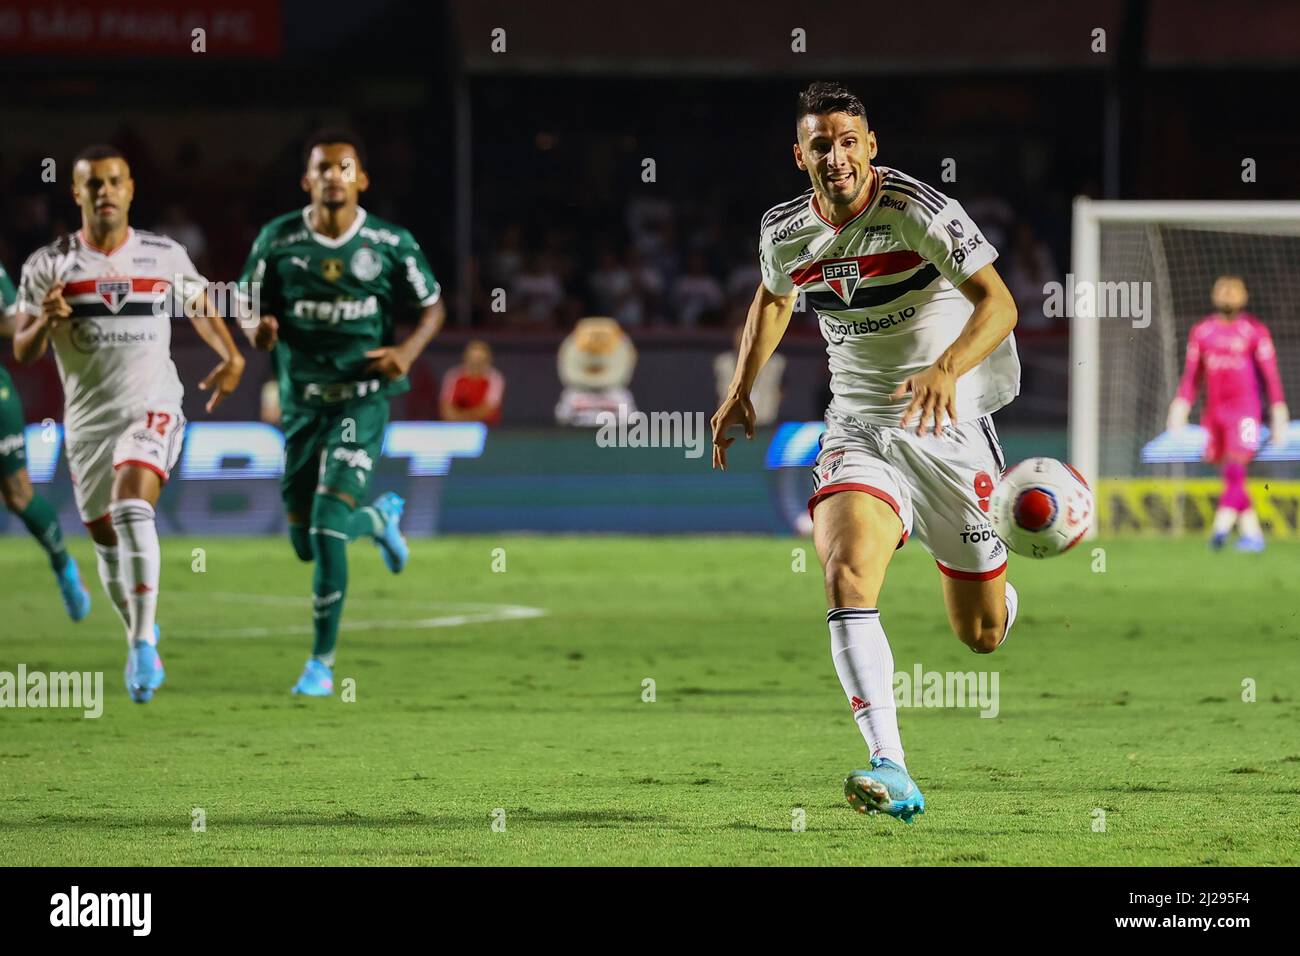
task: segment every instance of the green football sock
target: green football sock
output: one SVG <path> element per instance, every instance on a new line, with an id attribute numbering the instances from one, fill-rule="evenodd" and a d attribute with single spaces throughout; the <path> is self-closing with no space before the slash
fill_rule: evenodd
<path id="1" fill-rule="evenodd" d="M 348 528 L 353 517 L 351 506 L 331 495 L 316 495 L 312 509 L 311 540 L 315 563 L 313 583 L 313 606 L 314 638 L 312 656 L 331 663 L 338 636 L 347 584 L 347 544 L 350 539 Z"/>
<path id="2" fill-rule="evenodd" d="M 301 561 L 313 561 L 314 557 L 309 530 L 305 525 L 290 524 L 288 530 L 290 541 L 296 555 Z"/>
<path id="3" fill-rule="evenodd" d="M 25 509 L 17 514 L 19 518 L 48 555 L 52 568 L 57 572 L 62 571 L 69 559 L 56 512 L 46 499 L 38 494 L 34 494 Z"/>
<path id="4" fill-rule="evenodd" d="M 365 506 L 356 509 L 349 515 L 347 531 L 351 540 L 364 536 L 377 537 L 383 532 L 383 520 L 379 514 L 373 507 Z"/>

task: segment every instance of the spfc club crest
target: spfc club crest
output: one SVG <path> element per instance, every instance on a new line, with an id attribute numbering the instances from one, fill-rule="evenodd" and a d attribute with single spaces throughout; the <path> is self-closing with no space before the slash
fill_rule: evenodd
<path id="1" fill-rule="evenodd" d="M 823 483 L 828 483 L 832 481 L 840 469 L 843 461 L 843 451 L 832 453 L 823 460 L 820 470 L 820 477 Z"/>
<path id="2" fill-rule="evenodd" d="M 855 259 L 824 263 L 822 269 L 822 277 L 827 285 L 847 307 L 851 307 L 853 296 L 860 280 L 859 264 Z"/>
<path id="3" fill-rule="evenodd" d="M 132 290 L 132 283 L 130 278 L 124 277 L 105 277 L 96 280 L 96 292 L 105 303 L 113 314 L 117 314 L 125 303 Z"/>
<path id="4" fill-rule="evenodd" d="M 341 259 L 332 258 L 323 260 L 322 265 L 322 274 L 328 281 L 335 282 L 342 276 L 344 267 Z"/>

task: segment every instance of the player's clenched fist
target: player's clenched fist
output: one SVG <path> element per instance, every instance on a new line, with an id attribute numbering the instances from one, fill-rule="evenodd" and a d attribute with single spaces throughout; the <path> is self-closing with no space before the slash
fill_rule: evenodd
<path id="1" fill-rule="evenodd" d="M 956 379 L 952 374 L 936 366 L 930 367 L 905 379 L 891 394 L 891 399 L 900 399 L 910 392 L 911 400 L 900 418 L 899 427 L 904 427 L 913 414 L 919 411 L 920 415 L 917 424 L 917 435 L 925 434 L 927 421 L 932 421 L 934 435 L 941 434 L 945 414 L 951 423 L 956 424 L 955 403 Z"/>
<path id="2" fill-rule="evenodd" d="M 396 380 L 406 375 L 409 371 L 413 359 L 398 347 L 382 347 L 365 352 L 365 356 L 371 360 L 366 367 L 367 372 L 380 374 L 389 380 Z"/>
<path id="3" fill-rule="evenodd" d="M 42 317 L 50 327 L 54 327 L 62 319 L 68 318 L 71 314 L 71 307 L 62 296 L 63 284 L 59 283 L 52 286 L 46 294 L 42 303 Z"/>
<path id="4" fill-rule="evenodd" d="M 726 470 L 726 452 L 735 439 L 725 435 L 729 429 L 739 426 L 743 427 L 747 439 L 753 439 L 756 421 L 754 408 L 748 396 L 732 395 L 725 400 L 711 420 L 713 443 L 712 468 Z"/>
<path id="5" fill-rule="evenodd" d="M 278 342 L 278 321 L 273 315 L 262 315 L 254 335 L 253 344 L 259 350 L 268 351 L 272 350 Z"/>

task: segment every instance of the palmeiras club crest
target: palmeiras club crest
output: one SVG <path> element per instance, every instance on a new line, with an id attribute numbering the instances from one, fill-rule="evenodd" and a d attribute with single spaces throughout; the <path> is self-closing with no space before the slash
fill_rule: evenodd
<path id="1" fill-rule="evenodd" d="M 860 280 L 859 264 L 857 260 L 848 260 L 827 262 L 822 265 L 822 278 L 826 284 L 846 306 L 851 307 L 853 296 Z"/>
<path id="2" fill-rule="evenodd" d="M 96 280 L 96 293 L 106 304 L 113 314 L 117 314 L 130 296 L 132 289 L 132 282 L 130 277 L 104 277 Z"/>
<path id="3" fill-rule="evenodd" d="M 382 270 L 382 261 L 377 253 L 369 247 L 361 247 L 353 254 L 350 264 L 353 275 L 361 281 L 368 282 L 376 279 Z"/>

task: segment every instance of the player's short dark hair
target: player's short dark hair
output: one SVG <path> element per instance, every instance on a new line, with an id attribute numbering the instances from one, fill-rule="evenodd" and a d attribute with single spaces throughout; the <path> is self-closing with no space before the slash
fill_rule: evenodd
<path id="1" fill-rule="evenodd" d="M 82 161 L 94 161 L 113 158 L 127 159 L 121 150 L 114 146 L 106 144 L 94 144 L 85 147 L 78 152 L 73 160 L 73 166 Z"/>
<path id="2" fill-rule="evenodd" d="M 343 127 L 326 127 L 318 130 L 307 139 L 304 145 L 302 159 L 305 168 L 310 161 L 311 153 L 315 147 L 327 144 L 346 144 L 352 146 L 362 169 L 366 169 L 368 165 L 366 151 L 363 141 L 355 132 Z"/>
<path id="3" fill-rule="evenodd" d="M 809 84 L 799 95 L 796 122 L 808 115 L 821 115 L 838 112 L 853 116 L 862 116 L 865 124 L 865 108 L 860 98 L 839 83 L 822 81 L 818 81 Z"/>

